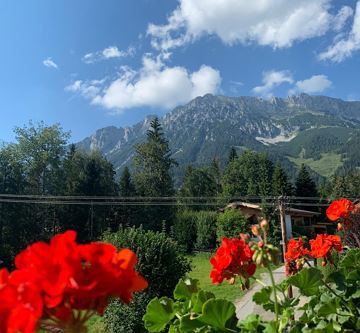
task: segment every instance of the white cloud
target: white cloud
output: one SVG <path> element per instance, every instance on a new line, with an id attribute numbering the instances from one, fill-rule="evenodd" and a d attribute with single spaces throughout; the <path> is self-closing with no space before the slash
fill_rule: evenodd
<path id="1" fill-rule="evenodd" d="M 340 31 L 344 26 L 348 19 L 353 16 L 353 12 L 354 13 L 352 8 L 348 6 L 343 6 L 340 10 L 336 16 L 334 20 L 334 30 L 336 31 Z"/>
<path id="2" fill-rule="evenodd" d="M 360 50 L 360 1 L 358 1 L 356 7 L 355 15 L 354 18 L 352 28 L 348 35 L 342 38 L 338 38 L 327 50 L 319 55 L 319 60 L 329 60 L 335 62 L 341 62 L 352 55 L 356 51 Z"/>
<path id="3" fill-rule="evenodd" d="M 253 91 L 254 94 L 259 95 L 265 97 L 271 97 L 273 89 L 280 85 L 284 83 L 292 84 L 294 81 L 290 72 L 288 71 L 279 71 L 271 70 L 273 71 L 268 71 L 263 73 L 263 77 L 262 81 L 263 85 L 254 87 L 252 91 Z"/>
<path id="4" fill-rule="evenodd" d="M 183 67 L 178 66 L 172 67 L 168 67 L 162 61 L 160 56 L 154 59 L 147 55 L 143 57 L 143 64 L 141 69 L 137 71 L 125 66 L 122 68 L 118 78 L 109 83 L 105 81 L 95 81 L 84 82 L 79 80 L 74 82 L 69 86 L 65 88 L 67 91 L 80 93 L 83 96 L 91 100 L 91 103 L 102 106 L 108 109 L 114 109 L 120 111 L 126 109 L 138 107 L 158 107 L 168 109 L 187 102 L 196 97 L 209 93 L 216 93 L 220 87 L 221 79 L 220 73 L 211 67 L 203 65 L 199 70 L 191 73 Z"/>
<path id="5" fill-rule="evenodd" d="M 58 67 L 58 66 L 50 57 L 44 60 L 43 61 L 43 65 L 49 68 L 52 68 L 57 69 Z"/>
<path id="6" fill-rule="evenodd" d="M 65 86 L 65 91 L 82 94 L 81 95 L 84 97 L 90 99 L 94 99 L 101 92 L 101 88 L 103 84 L 104 84 L 106 80 L 102 80 L 95 80 L 87 81 L 77 80 L 75 81 L 71 84 L 66 87 Z"/>
<path id="7" fill-rule="evenodd" d="M 100 51 L 94 52 L 86 54 L 82 59 L 84 63 L 91 64 L 98 61 L 110 59 L 115 58 L 125 57 L 129 56 L 133 56 L 135 52 L 135 48 L 131 46 L 128 49 L 124 50 L 120 50 L 115 46 L 110 46 Z"/>
<path id="8" fill-rule="evenodd" d="M 327 77 L 326 75 L 315 75 L 307 79 L 306 79 L 302 81 L 297 81 L 295 85 L 295 88 L 290 91 L 288 95 L 291 95 L 298 92 L 302 92 L 310 94 L 319 93 L 320 93 L 331 87 L 332 83 Z"/>
<path id="9" fill-rule="evenodd" d="M 263 0 L 259 1 L 239 0 L 179 0 L 179 5 L 168 18 L 167 24 L 163 25 L 149 24 L 147 33 L 152 37 L 152 46 L 160 50 L 168 50 L 183 45 L 204 35 L 216 35 L 226 44 L 255 42 L 261 45 L 267 45 L 275 48 L 290 47 L 294 42 L 324 35 L 330 29 L 341 29 L 351 14 L 349 7 L 344 7 L 336 14 L 330 14 L 330 0 L 298 0 L 294 1 L 284 0 Z"/>

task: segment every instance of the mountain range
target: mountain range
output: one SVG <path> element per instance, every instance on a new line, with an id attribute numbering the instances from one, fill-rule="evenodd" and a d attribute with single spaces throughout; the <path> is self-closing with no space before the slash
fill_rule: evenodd
<path id="1" fill-rule="evenodd" d="M 208 164 L 216 157 L 224 166 L 231 146 L 235 147 L 240 152 L 245 149 L 268 153 L 270 158 L 281 163 L 293 176 L 301 163 L 308 165 L 316 177 L 328 177 L 341 170 L 347 170 L 360 166 L 360 152 L 356 151 L 360 143 L 360 101 L 346 101 L 324 96 L 312 96 L 305 94 L 284 98 L 232 97 L 208 95 L 196 98 L 185 105 L 177 107 L 160 119 L 174 157 L 180 164 L 174 174 L 179 180 L 188 164 L 199 166 Z M 152 116 L 147 116 L 144 120 L 131 127 L 119 127 L 111 126 L 100 129 L 90 136 L 79 142 L 78 146 L 87 151 L 100 150 L 114 165 L 118 173 L 127 165 L 130 166 L 134 155 L 134 145 L 145 140 L 147 130 Z"/>

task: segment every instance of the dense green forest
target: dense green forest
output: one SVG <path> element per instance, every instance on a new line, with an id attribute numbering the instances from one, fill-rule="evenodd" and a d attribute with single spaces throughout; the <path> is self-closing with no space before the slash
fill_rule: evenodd
<path id="1" fill-rule="evenodd" d="M 310 197 L 330 197 L 345 196 L 356 197 L 360 195 L 360 172 L 347 165 L 346 172 L 316 185 L 305 165 L 301 165 L 294 183 L 282 165 L 273 163 L 265 153 L 259 153 L 248 150 L 239 153 L 234 149 L 230 149 L 226 165 L 221 166 L 215 155 L 210 165 L 201 167 L 188 166 L 180 188 L 175 188 L 172 177 L 173 171 L 177 166 L 158 118 L 153 118 L 145 141 L 134 146 L 135 159 L 133 169 L 124 168 L 118 178 L 112 164 L 97 151 L 86 153 L 74 145 L 69 145 L 69 134 L 58 125 L 48 126 L 42 123 L 34 124 L 15 129 L 16 142 L 0 148 L 0 253 L 1 265 L 9 266 L 16 253 L 32 242 L 41 239 L 46 240 L 56 233 L 68 229 L 76 229 L 80 242 L 99 239 L 106 230 L 116 230 L 121 226 L 142 226 L 146 229 L 163 230 L 171 234 L 174 222 L 181 211 L 186 210 L 198 211 L 209 210 L 216 211 L 233 198 L 254 197 L 276 197 L 280 195 Z M 109 203 L 101 205 L 92 204 L 88 197 L 130 198 L 137 198 L 137 204 L 118 205 Z M 209 206 L 206 201 L 193 205 L 193 199 L 199 197 L 216 197 Z M 60 198 L 55 202 L 42 200 L 50 196 Z M 330 141 L 332 146 L 343 139 L 334 137 Z M 26 203 L 18 199 L 25 195 L 30 199 Z M 73 198 L 73 201 L 64 202 L 62 198 Z M 166 198 L 176 198 L 166 205 Z M 330 143 L 327 138 L 324 144 Z"/>

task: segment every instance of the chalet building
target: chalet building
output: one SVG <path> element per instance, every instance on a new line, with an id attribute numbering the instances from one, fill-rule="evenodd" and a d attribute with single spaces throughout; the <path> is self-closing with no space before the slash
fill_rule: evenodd
<path id="1" fill-rule="evenodd" d="M 322 223 L 318 222 L 318 218 L 320 213 L 312 211 L 305 210 L 287 207 L 285 211 L 285 219 L 287 234 L 287 239 L 293 238 L 292 231 L 295 227 L 301 227 L 315 233 L 327 233 L 327 223 Z M 235 209 L 240 210 L 243 215 L 249 220 L 249 223 L 255 223 L 264 216 L 263 214 L 261 206 L 253 203 L 242 202 L 236 201 L 238 202 L 233 202 L 227 205 L 223 210 L 230 209 Z"/>

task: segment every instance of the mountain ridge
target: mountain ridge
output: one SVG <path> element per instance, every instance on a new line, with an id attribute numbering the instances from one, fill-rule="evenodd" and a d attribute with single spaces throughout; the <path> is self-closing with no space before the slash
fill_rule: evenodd
<path id="1" fill-rule="evenodd" d="M 284 98 L 274 97 L 267 99 L 257 97 L 243 96 L 237 97 L 217 96 L 209 94 L 197 98 L 184 105 L 177 107 L 160 118 L 166 136 L 168 140 L 174 156 L 178 161 L 180 166 L 179 177 L 187 164 L 202 165 L 208 164 L 213 158 L 217 158 L 224 163 L 231 145 L 239 148 L 237 150 L 248 149 L 269 153 L 276 160 L 296 168 L 291 158 L 316 159 L 321 159 L 321 154 L 334 153 L 339 154 L 342 147 L 357 134 L 360 129 L 360 102 L 356 101 L 349 102 L 336 98 L 324 96 L 313 96 L 305 94 Z M 143 121 L 128 127 L 120 127 L 110 126 L 98 130 L 90 136 L 79 142 L 78 146 L 87 151 L 98 149 L 113 163 L 118 173 L 126 165 L 130 166 L 134 154 L 133 145 L 145 140 L 146 131 L 149 127 L 149 122 L 155 116 L 146 116 Z M 322 146 L 322 149 L 312 149 L 311 145 Z M 293 141 L 299 136 L 302 140 Z M 331 127 L 330 131 L 322 130 Z M 291 147 L 296 143 L 298 147 Z M 309 141 L 309 137 L 314 139 Z"/>

